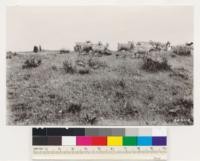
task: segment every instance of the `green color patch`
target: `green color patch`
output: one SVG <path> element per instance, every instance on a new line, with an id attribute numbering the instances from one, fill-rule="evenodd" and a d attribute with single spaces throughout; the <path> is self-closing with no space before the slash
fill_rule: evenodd
<path id="1" fill-rule="evenodd" d="M 123 146 L 137 146 L 137 137 L 129 136 L 124 136 L 123 139 Z"/>

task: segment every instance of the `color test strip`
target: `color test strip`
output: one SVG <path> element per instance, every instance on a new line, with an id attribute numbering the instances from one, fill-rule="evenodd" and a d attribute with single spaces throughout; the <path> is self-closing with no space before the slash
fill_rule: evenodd
<path id="1" fill-rule="evenodd" d="M 107 137 L 105 136 L 95 136 L 93 137 L 92 138 L 92 145 L 95 146 L 107 146 Z"/>
<path id="2" fill-rule="evenodd" d="M 48 141 L 47 143 L 48 139 L 46 136 L 35 136 L 37 137 L 33 137 L 32 140 L 32 145 L 39 145 L 43 146 L 48 145 Z"/>
<path id="3" fill-rule="evenodd" d="M 155 146 L 166 146 L 167 144 L 167 137 L 152 137 L 152 145 Z"/>
<path id="4" fill-rule="evenodd" d="M 57 146 L 62 145 L 62 137 L 60 136 L 54 136 L 52 137 L 47 137 L 47 144 L 50 146 L 56 146 L 59 145 Z"/>
<path id="5" fill-rule="evenodd" d="M 127 136 L 123 137 L 123 146 L 137 146 L 137 137 L 131 136 Z"/>
<path id="6" fill-rule="evenodd" d="M 76 136 L 62 136 L 62 145 L 65 146 L 76 146 Z"/>
<path id="7" fill-rule="evenodd" d="M 32 141 L 33 145 L 49 145 L 54 146 L 52 145 L 74 146 L 166 146 L 167 144 L 166 130 L 159 130 L 147 128 L 142 128 L 138 129 L 134 128 L 129 128 L 125 129 L 119 128 L 68 128 L 70 129 L 62 128 L 33 128 L 32 132 L 33 136 Z"/>
<path id="8" fill-rule="evenodd" d="M 85 136 L 99 136 L 100 129 L 98 128 L 89 128 L 85 129 Z"/>
<path id="9" fill-rule="evenodd" d="M 108 136 L 107 139 L 107 145 L 110 146 L 122 146 L 123 145 L 123 141 L 122 136 Z"/>
<path id="10" fill-rule="evenodd" d="M 44 136 L 36 136 L 38 137 L 33 137 L 32 145 L 54 145 L 73 146 L 119 146 L 166 146 L 167 144 L 167 137 L 162 136 L 158 137 L 144 136 L 135 137 L 137 136 L 61 136 L 63 137 L 57 136 Z"/>
<path id="11" fill-rule="evenodd" d="M 62 137 L 60 136 L 49 137 L 43 136 L 45 137 L 41 136 L 38 136 L 40 137 L 33 137 L 32 142 L 33 145 L 48 145 L 46 146 L 50 145 L 53 146 L 62 145 Z"/>
<path id="12" fill-rule="evenodd" d="M 125 136 L 125 129 L 119 128 L 112 128 L 111 131 L 111 136 Z"/>
<path id="13" fill-rule="evenodd" d="M 121 128 L 67 128 L 33 128 L 32 133 L 33 136 L 167 136 L 166 131 L 165 129 L 161 128 L 149 129 L 151 128 L 127 128 L 125 129 Z"/>
<path id="14" fill-rule="evenodd" d="M 70 129 L 62 128 L 47 128 L 46 134 L 48 135 L 46 136 L 85 136 L 85 128 L 68 128 Z"/>
<path id="15" fill-rule="evenodd" d="M 138 136 L 152 136 L 152 129 L 148 128 L 142 128 L 138 129 Z"/>
<path id="16" fill-rule="evenodd" d="M 79 146 L 91 146 L 92 144 L 92 137 L 88 136 L 77 136 L 76 139 L 76 145 Z"/>
<path id="17" fill-rule="evenodd" d="M 137 137 L 137 146 L 152 146 L 152 137 L 146 136 L 140 136 L 142 137 Z"/>
<path id="18" fill-rule="evenodd" d="M 47 129 L 45 128 L 33 128 L 32 131 L 32 135 L 35 136 L 46 136 L 47 134 Z"/>
<path id="19" fill-rule="evenodd" d="M 125 136 L 138 136 L 138 129 L 136 128 L 129 128 L 125 129 Z"/>
<path id="20" fill-rule="evenodd" d="M 79 146 L 107 146 L 107 137 L 105 136 L 92 136 L 94 137 L 88 136 L 77 136 L 76 139 L 76 145 Z"/>
<path id="21" fill-rule="evenodd" d="M 98 132 L 97 136 L 107 136 L 112 135 L 112 129 L 108 128 L 101 128 L 97 130 L 99 131 Z"/>
<path id="22" fill-rule="evenodd" d="M 153 128 L 152 131 L 152 136 L 167 136 L 167 132 L 166 129 L 162 128 Z"/>

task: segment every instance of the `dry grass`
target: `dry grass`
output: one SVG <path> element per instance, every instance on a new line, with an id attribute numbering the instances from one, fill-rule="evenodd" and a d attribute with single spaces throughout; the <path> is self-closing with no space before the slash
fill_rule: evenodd
<path id="1" fill-rule="evenodd" d="M 20 53 L 11 59 L 7 59 L 7 76 L 8 124 L 27 125 L 120 125 L 170 125 L 193 124 L 192 116 L 192 69 L 192 57 L 183 57 L 178 55 L 172 59 L 171 55 L 167 57 L 168 62 L 172 70 L 151 72 L 141 69 L 144 60 L 138 59 L 131 59 L 128 57 L 121 59 L 115 57 L 115 54 L 108 56 L 97 57 L 92 59 L 86 56 L 79 57 L 77 53 L 72 52 L 68 54 L 60 54 L 53 52 L 44 52 L 39 54 L 29 53 Z M 21 68 L 24 62 L 33 55 L 39 55 L 42 61 L 41 65 L 36 68 L 26 69 Z M 68 72 L 69 62 L 63 65 L 65 60 L 73 60 L 76 64 L 76 73 Z M 81 67 L 85 70 L 85 65 L 90 72 L 80 71 Z M 173 109 L 177 110 L 179 114 L 174 116 Z M 185 101 L 187 97 L 191 98 L 189 101 Z M 186 80 L 183 75 L 188 75 Z"/>

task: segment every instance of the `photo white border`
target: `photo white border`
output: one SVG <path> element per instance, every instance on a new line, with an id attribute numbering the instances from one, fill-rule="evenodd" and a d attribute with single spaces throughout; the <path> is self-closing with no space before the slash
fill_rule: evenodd
<path id="1" fill-rule="evenodd" d="M 194 97 L 194 125 L 185 127 L 186 126 L 172 126 L 168 127 L 169 160 L 174 161 L 195 161 L 200 160 L 199 146 L 196 142 L 200 143 L 200 140 L 195 139 L 200 137 L 200 1 L 198 0 L 0 0 L 0 56 L 0 65 L 1 63 L 0 72 L 1 73 L 0 80 L 0 99 L 1 97 L 0 106 L 0 154 L 0 160 L 5 161 L 24 161 L 31 160 L 31 126 L 26 127 L 24 126 L 19 127 L 13 126 L 6 126 L 6 50 L 6 6 L 59 6 L 82 5 L 138 5 L 192 5 L 195 7 L 194 18 L 194 64 L 193 62 L 194 70 L 194 85 Z M 140 128 L 142 127 L 138 126 Z"/>

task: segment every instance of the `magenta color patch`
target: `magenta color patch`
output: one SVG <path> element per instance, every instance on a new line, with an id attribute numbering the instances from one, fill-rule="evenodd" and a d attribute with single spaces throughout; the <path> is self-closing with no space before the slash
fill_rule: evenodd
<path id="1" fill-rule="evenodd" d="M 76 139 L 76 145 L 80 146 L 91 145 L 92 145 L 92 137 L 88 136 L 77 136 Z"/>

